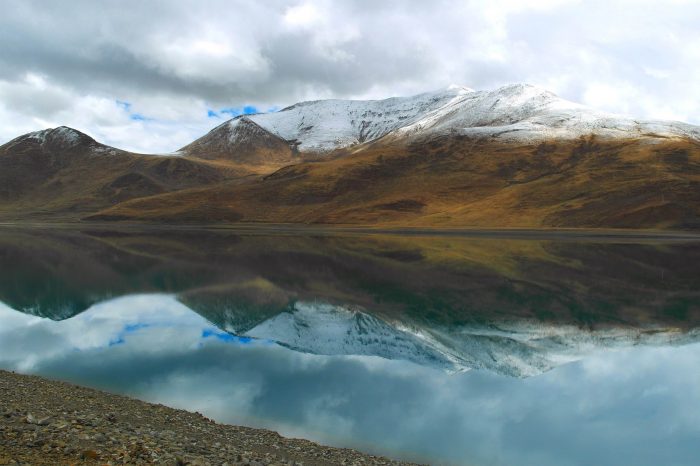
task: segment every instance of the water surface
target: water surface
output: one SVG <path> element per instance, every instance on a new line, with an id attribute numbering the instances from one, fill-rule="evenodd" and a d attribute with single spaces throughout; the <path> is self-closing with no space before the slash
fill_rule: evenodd
<path id="1" fill-rule="evenodd" d="M 0 367 L 54 377 L 200 412 L 219 421 L 275 429 L 281 433 L 406 459 L 441 464 L 538 465 L 697 464 L 700 433 L 700 244 L 691 241 L 577 240 L 366 235 L 305 235 L 225 231 L 109 231 L 1 228 L 0 233 Z"/>

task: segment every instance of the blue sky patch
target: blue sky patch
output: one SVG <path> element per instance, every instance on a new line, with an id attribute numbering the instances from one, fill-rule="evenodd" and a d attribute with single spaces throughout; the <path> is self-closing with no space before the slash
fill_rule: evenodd
<path id="1" fill-rule="evenodd" d="M 259 113 L 261 111 L 255 106 L 250 105 L 246 105 L 241 107 L 233 107 L 223 108 L 218 110 L 208 109 L 207 114 L 209 118 L 234 117 L 242 115 L 247 115 Z"/>
<path id="2" fill-rule="evenodd" d="M 128 112 L 130 112 L 131 107 L 132 105 L 131 103 L 126 101 L 117 100 L 115 101 L 117 105 L 117 106 Z"/>
<path id="3" fill-rule="evenodd" d="M 140 113 L 134 112 L 132 110 L 132 105 L 129 101 L 115 100 L 116 105 L 127 113 L 129 114 L 129 119 L 133 121 L 150 121 L 154 119 L 147 117 Z"/>

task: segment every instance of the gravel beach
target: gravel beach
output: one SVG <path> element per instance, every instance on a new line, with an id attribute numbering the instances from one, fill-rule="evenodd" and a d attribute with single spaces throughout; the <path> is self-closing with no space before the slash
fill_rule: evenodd
<path id="1" fill-rule="evenodd" d="M 39 377 L 0 371 L 0 465 L 164 464 L 169 465 L 394 465 L 410 464 L 358 452 L 354 450 L 325 447 L 306 440 L 284 438 L 272 431 L 219 424 L 199 414 L 171 408 Z"/>

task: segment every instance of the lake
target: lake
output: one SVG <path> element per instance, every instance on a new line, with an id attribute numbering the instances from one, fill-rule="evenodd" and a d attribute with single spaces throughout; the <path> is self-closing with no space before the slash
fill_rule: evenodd
<path id="1" fill-rule="evenodd" d="M 700 243 L 690 240 L 568 236 L 520 238 L 516 235 L 476 236 L 274 232 L 267 230 L 130 229 L 1 227 L 0 232 L 0 368 L 65 380 L 201 413 L 221 422 L 273 429 L 283 434 L 418 462 L 467 465 L 697 465 L 700 444 Z"/>

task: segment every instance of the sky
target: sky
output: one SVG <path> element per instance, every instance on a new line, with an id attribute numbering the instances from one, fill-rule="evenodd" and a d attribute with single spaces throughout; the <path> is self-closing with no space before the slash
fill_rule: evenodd
<path id="1" fill-rule="evenodd" d="M 329 98 L 381 98 L 425 92 L 458 83 L 481 91 L 520 81 L 541 86 L 565 98 L 602 110 L 645 118 L 672 119 L 700 124 L 700 1 L 688 0 L 545 0 L 533 1 L 503 0 L 385 0 L 273 0 L 259 3 L 245 0 L 116 1 L 70 0 L 4 0 L 0 5 L 0 144 L 26 132 L 62 125 L 72 126 L 107 144 L 134 151 L 167 153 L 178 149 L 229 118 L 242 113 L 273 111 L 302 100 Z"/>

